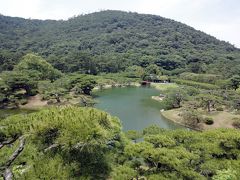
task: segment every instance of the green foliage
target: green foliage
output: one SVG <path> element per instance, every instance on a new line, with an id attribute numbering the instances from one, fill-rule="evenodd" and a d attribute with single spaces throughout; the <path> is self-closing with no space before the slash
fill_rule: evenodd
<path id="1" fill-rule="evenodd" d="M 144 128 L 143 133 L 143 135 L 149 135 L 160 134 L 160 133 L 165 131 L 165 129 L 158 127 L 160 126 L 155 125 L 151 125 L 151 126 Z"/>
<path id="2" fill-rule="evenodd" d="M 163 92 L 167 92 L 173 89 L 178 89 L 179 87 L 177 84 L 173 83 L 151 83 L 151 86 Z"/>
<path id="3" fill-rule="evenodd" d="M 37 82 L 33 80 L 31 76 L 29 76 L 29 74 L 24 72 L 10 71 L 2 73 L 2 77 L 3 81 L 8 88 L 9 88 L 10 92 L 14 92 L 18 90 L 24 89 L 25 90 L 27 95 L 29 95 L 33 94 L 37 87 Z"/>
<path id="4" fill-rule="evenodd" d="M 221 76 L 214 74 L 202 74 L 190 73 L 186 72 L 179 75 L 179 76 L 181 79 L 193 81 L 205 83 L 214 84 L 220 79 L 221 79 Z"/>
<path id="5" fill-rule="evenodd" d="M 55 80 L 61 76 L 62 74 L 57 70 L 53 68 L 51 64 L 50 64 L 45 60 L 41 57 L 34 54 L 26 54 L 22 59 L 14 68 L 15 71 L 25 72 L 32 71 L 36 73 L 39 78 L 37 79 L 40 80 L 44 80 L 48 79 L 51 80 Z"/>
<path id="6" fill-rule="evenodd" d="M 207 118 L 204 118 L 204 122 L 208 125 L 212 125 L 214 122 L 213 118 L 209 117 L 205 117 Z"/>
<path id="7" fill-rule="evenodd" d="M 180 74 L 184 71 L 190 71 L 196 73 L 202 73 L 221 74 L 228 78 L 238 73 L 240 68 L 239 63 L 239 50 L 230 44 L 219 40 L 215 38 L 181 23 L 158 16 L 124 12 L 118 11 L 102 11 L 100 12 L 78 16 L 65 21 L 43 21 L 0 16 L 0 32 L 1 36 L 0 55 L 0 71 L 5 70 L 11 70 L 15 64 L 19 61 L 19 57 L 29 52 L 35 52 L 47 59 L 53 66 L 63 72 L 77 72 L 91 74 L 95 74 L 100 72 L 111 73 L 120 72 L 131 66 L 136 65 L 145 68 L 150 65 L 156 65 L 172 75 Z"/>
<path id="8" fill-rule="evenodd" d="M 195 96 L 199 94 L 200 94 L 201 91 L 197 88 L 190 86 L 186 86 L 182 88 L 185 88 L 187 95 L 191 96 Z"/>
<path id="9" fill-rule="evenodd" d="M 147 142 L 148 142 L 154 145 L 155 148 L 170 147 L 172 147 L 176 145 L 175 142 L 176 141 L 174 141 L 169 137 L 165 135 L 157 134 L 159 135 L 153 135 L 145 136 L 144 140 Z"/>
<path id="10" fill-rule="evenodd" d="M 166 96 L 163 101 L 164 104 L 167 105 L 168 108 L 179 108 L 183 105 L 181 104 L 185 99 L 186 101 L 187 96 L 186 92 L 182 89 L 181 88 L 178 88 L 174 89 L 170 89 L 169 92 L 167 92 Z"/>
<path id="11" fill-rule="evenodd" d="M 225 170 L 218 170 L 216 175 L 214 177 L 213 175 L 213 180 L 237 180 L 238 178 L 237 179 L 237 174 L 235 170 L 229 169 Z"/>
<path id="12" fill-rule="evenodd" d="M 181 115 L 184 120 L 185 125 L 189 126 L 190 127 L 197 128 L 199 127 L 199 123 L 201 123 L 203 119 L 203 117 L 195 110 L 185 110 Z"/>
<path id="13" fill-rule="evenodd" d="M 43 21 L 8 17 L 0 15 L 0 107 L 10 103 L 16 106 L 26 103 L 28 97 L 38 92 L 46 99 L 55 99 L 60 102 L 67 94 L 85 94 L 89 95 L 96 84 L 101 85 L 127 84 L 143 79 L 169 80 L 167 75 L 174 76 L 179 74 L 178 78 L 172 77 L 171 81 L 188 86 L 178 87 L 174 84 L 168 84 L 172 88 L 167 90 L 163 103 L 168 108 L 180 108 L 186 100 L 199 101 L 201 107 L 206 108 L 209 112 L 219 104 L 240 109 L 240 98 L 238 94 L 227 89 L 232 88 L 236 90 L 239 86 L 240 55 L 238 49 L 227 43 L 214 38 L 180 23 L 157 16 L 147 15 L 117 11 L 103 11 L 69 19 L 65 21 Z M 240 176 L 240 149 L 240 134 L 238 129 L 222 129 L 200 132 L 181 130 L 168 131 L 156 126 L 145 128 L 142 133 L 133 130 L 122 134 L 119 120 L 104 112 L 91 108 L 83 108 L 67 106 L 46 109 L 32 114 L 11 116 L 0 121 L 0 144 L 9 140 L 22 136 L 27 140 L 24 149 L 10 167 L 16 179 L 149 179 L 235 179 Z M 212 119 L 202 117 L 197 111 L 189 109 L 181 114 L 187 126 L 198 128 L 199 123 L 203 121 L 208 124 L 214 123 Z M 0 165 L 2 168 L 21 142 L 17 139 L 10 145 L 4 145 L 0 150 Z M 234 120 L 233 126 L 239 129 L 239 120 Z M 143 139 L 138 142 L 135 141 L 143 135 Z M 73 74 L 63 75 L 60 71 Z M 40 54 L 28 54 L 30 51 Z M 199 90 L 201 89 L 216 90 L 214 91 Z"/>
<path id="14" fill-rule="evenodd" d="M 61 98 L 65 96 L 67 93 L 67 89 L 64 88 L 62 84 L 58 83 L 60 81 L 56 81 L 52 83 L 49 81 L 40 81 L 38 84 L 38 89 L 40 94 L 42 95 L 43 99 L 43 100 L 47 100 L 54 99 L 59 103 L 61 102 Z"/>
<path id="15" fill-rule="evenodd" d="M 133 65 L 135 66 L 131 66 L 127 68 L 126 67 L 125 73 L 126 71 L 126 76 L 129 78 L 141 78 L 144 74 L 144 69 L 140 66 Z"/>
<path id="16" fill-rule="evenodd" d="M 20 115 L 12 116 L 0 122 L 1 129 L 0 130 L 0 142 L 17 136 L 22 135 L 26 138 L 26 144 L 24 150 L 14 162 L 12 166 L 14 176 L 19 179 L 47 179 L 51 178 L 62 179 L 123 179 L 144 178 L 155 179 L 153 178 L 168 179 L 211 179 L 232 178 L 239 177 L 240 168 L 239 163 L 239 151 L 240 135 L 239 130 L 229 129 L 221 129 L 202 132 L 190 131 L 181 129 L 177 130 L 164 130 L 156 126 L 151 126 L 143 130 L 144 137 L 142 141 L 136 142 L 128 141 L 120 131 L 120 125 L 119 120 L 101 111 L 91 108 L 63 107 L 46 109 L 39 112 L 27 115 Z M 19 145 L 18 140 L 11 146 L 4 146 L 0 151 L 0 162 L 2 166 Z M 130 131 L 133 133 L 126 133 L 134 136 L 140 132 Z"/>
<path id="17" fill-rule="evenodd" d="M 161 76 L 160 75 L 159 80 L 164 81 L 169 81 L 169 77 L 167 76 Z"/>
<path id="18" fill-rule="evenodd" d="M 158 66 L 154 64 L 155 65 L 152 64 L 148 66 L 147 65 L 146 69 L 145 69 L 147 74 L 161 75 L 161 72 Z"/>
<path id="19" fill-rule="evenodd" d="M 93 76 L 81 74 L 73 74 L 69 76 L 70 80 L 70 87 L 73 88 L 74 88 L 75 93 L 83 93 L 89 95 L 96 84 L 97 82 L 95 81 L 95 77 Z"/>
<path id="20" fill-rule="evenodd" d="M 111 176 L 112 179 L 116 180 L 131 179 L 132 179 L 137 176 L 137 172 L 133 169 L 127 166 L 119 166 L 115 168 L 114 167 L 113 171 L 110 176 Z"/>
<path id="21" fill-rule="evenodd" d="M 233 127 L 237 128 L 235 129 L 240 129 L 240 119 L 238 118 L 234 118 L 233 121 L 232 126 L 233 124 Z"/>
<path id="22" fill-rule="evenodd" d="M 1 142 L 15 137 L 22 136 L 26 138 L 27 145 L 17 161 L 15 161 L 13 166 L 23 166 L 23 173 L 19 174 L 20 177 L 24 179 L 54 178 L 58 179 L 65 178 L 69 179 L 69 178 L 77 176 L 93 178 L 105 177 L 108 173 L 109 165 L 105 156 L 110 143 L 113 147 L 120 132 L 120 123 L 118 119 L 113 117 L 106 113 L 92 108 L 82 108 L 69 106 L 67 107 L 45 109 L 39 112 L 27 115 L 20 115 L 12 116 L 0 122 L 1 130 L 0 128 Z M 16 148 L 17 144 L 12 147 L 3 147 L 8 149 L 7 154 L 5 149 L 1 149 L 0 153 L 5 153 L 5 158 L 1 158 L 0 163 L 4 164 L 6 160 Z"/>
<path id="23" fill-rule="evenodd" d="M 75 85 L 76 89 L 81 89 L 81 91 L 85 94 L 90 95 L 90 93 L 94 87 L 96 83 L 96 82 L 93 77 L 83 77 L 85 78 L 81 78 L 83 79 Z M 76 91 L 79 92 L 79 90 Z"/>
<path id="24" fill-rule="evenodd" d="M 216 81 L 216 85 L 220 87 L 222 89 L 232 89 L 232 84 L 230 79 L 224 79 L 226 80 L 219 79 L 221 80 Z"/>
<path id="25" fill-rule="evenodd" d="M 184 85 L 196 87 L 195 88 L 207 89 L 210 90 L 214 89 L 218 89 L 220 88 L 216 85 L 206 83 L 202 83 L 193 81 L 180 79 L 175 78 L 171 80 L 173 81 L 173 82 Z"/>
<path id="26" fill-rule="evenodd" d="M 34 179 L 47 179 L 51 178 L 56 179 L 69 179 L 71 176 L 70 171 L 71 173 L 71 168 L 70 166 L 66 166 L 65 167 L 64 162 L 61 156 L 57 155 L 53 157 L 44 157 L 43 155 L 39 155 L 39 157 L 36 157 L 34 160 L 34 166 L 28 169 L 26 173 L 21 173 L 18 175 L 18 179 L 25 179 L 29 180 Z M 24 168 L 23 171 L 26 171 Z"/>
<path id="27" fill-rule="evenodd" d="M 204 94 L 200 94 L 196 96 L 196 98 L 199 102 L 200 100 L 201 107 L 202 107 L 206 108 L 208 112 L 211 112 L 211 109 L 215 107 L 217 105 L 215 104 L 220 104 L 222 102 L 222 98 L 218 96 L 216 96 L 211 92 L 213 91 L 208 91 L 210 92 L 205 92 Z"/>
<path id="28" fill-rule="evenodd" d="M 17 52 L 11 52 L 5 49 L 4 50 L 0 50 L 0 73 L 4 71 L 9 71 L 13 70 L 15 64 L 16 65 L 19 61 L 19 60 L 22 55 L 21 53 Z"/>
<path id="29" fill-rule="evenodd" d="M 240 84 L 240 76 L 236 75 L 234 76 L 230 79 L 231 81 L 231 85 L 234 90 L 237 90 L 239 88 Z"/>
<path id="30" fill-rule="evenodd" d="M 194 132 L 183 130 L 178 130 L 174 131 L 166 131 L 155 135 L 145 136 L 148 143 L 142 142 L 132 145 L 127 146 L 125 151 L 133 158 L 143 157 L 145 161 L 150 169 L 151 174 L 155 174 L 156 177 L 160 171 L 163 179 L 183 179 L 205 179 L 217 174 L 219 170 L 223 170 L 225 167 L 234 169 L 235 168 L 239 169 L 240 168 L 238 164 L 239 158 L 235 159 L 239 150 L 236 150 L 240 133 L 236 130 L 215 130 L 201 133 L 199 132 Z M 138 172 L 149 172 L 149 169 L 143 170 Z M 201 169 L 195 169 L 196 164 Z"/>
<path id="31" fill-rule="evenodd" d="M 35 95 L 37 92 L 37 81 L 34 80 L 29 74 L 25 72 L 10 71 L 6 71 L 1 74 L 0 75 L 0 101 L 1 103 L 0 107 L 2 108 L 7 107 L 15 108 L 19 106 L 19 104 L 23 104 L 26 103 L 26 97 L 30 96 L 31 95 Z"/>
<path id="32" fill-rule="evenodd" d="M 139 131 L 132 130 L 130 130 L 125 133 L 126 137 L 134 141 L 135 141 L 140 138 L 142 137 L 141 133 L 137 132 Z"/>

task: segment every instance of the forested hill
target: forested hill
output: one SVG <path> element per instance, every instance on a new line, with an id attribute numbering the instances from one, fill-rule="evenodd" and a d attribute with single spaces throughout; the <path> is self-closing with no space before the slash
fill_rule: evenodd
<path id="1" fill-rule="evenodd" d="M 138 65 L 144 67 L 150 64 L 155 64 L 167 71 L 174 73 L 179 73 L 187 70 L 198 73 L 202 73 L 206 71 L 210 73 L 219 73 L 219 68 L 225 67 L 226 71 L 232 69 L 232 74 L 238 71 L 240 62 L 239 49 L 228 43 L 215 38 L 181 23 L 158 16 L 124 12 L 120 11 L 112 11 L 108 10 L 85 15 L 78 16 L 65 21 L 43 20 L 33 20 L 0 15 L 0 71 L 7 70 L 11 70 L 12 65 L 16 64 L 20 57 L 28 52 L 35 52 L 44 57 L 57 68 L 64 72 L 85 71 L 90 68 L 92 73 L 105 72 L 117 72 L 123 70 L 127 67 L 133 65 Z M 224 68 L 221 73 L 225 73 Z"/>

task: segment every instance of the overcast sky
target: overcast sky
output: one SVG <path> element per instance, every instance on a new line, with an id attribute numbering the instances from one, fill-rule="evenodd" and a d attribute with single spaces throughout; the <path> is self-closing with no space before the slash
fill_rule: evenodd
<path id="1" fill-rule="evenodd" d="M 182 22 L 216 37 L 219 39 L 227 41 L 240 48 L 240 0 L 0 0 L 0 13 L 4 15 L 38 19 L 67 19 L 76 15 L 89 13 L 97 11 L 110 9 L 113 10 L 120 10 L 159 15 L 164 17 L 173 19 Z"/>

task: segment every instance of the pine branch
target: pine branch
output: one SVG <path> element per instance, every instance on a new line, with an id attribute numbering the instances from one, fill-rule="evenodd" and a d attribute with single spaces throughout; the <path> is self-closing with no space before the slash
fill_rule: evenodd
<path id="1" fill-rule="evenodd" d="M 4 147 L 5 145 L 9 145 L 15 142 L 18 138 L 17 136 L 16 138 L 5 141 L 4 140 L 1 144 L 0 142 L 0 149 Z"/>
<path id="2" fill-rule="evenodd" d="M 14 152 L 8 160 L 5 165 L 4 168 L 5 169 L 3 175 L 4 180 L 12 180 L 13 175 L 10 168 L 11 165 L 14 161 L 19 155 L 23 150 L 24 149 L 25 141 L 24 137 L 22 136 L 20 137 L 19 138 L 19 142 L 20 142 L 19 146 Z M 10 142 L 10 141 L 7 143 L 10 144 L 12 143 L 8 143 Z M 13 143 L 14 141 L 11 142 Z"/>
<path id="3" fill-rule="evenodd" d="M 12 180 L 13 176 L 12 172 L 11 172 L 10 168 L 6 168 L 3 174 L 3 176 L 4 180 Z"/>
<path id="4" fill-rule="evenodd" d="M 24 149 L 25 141 L 24 137 L 22 135 L 19 139 L 20 143 L 19 147 L 18 147 L 9 159 L 5 165 L 6 168 L 9 168 L 13 162 L 18 156 L 22 151 Z"/>

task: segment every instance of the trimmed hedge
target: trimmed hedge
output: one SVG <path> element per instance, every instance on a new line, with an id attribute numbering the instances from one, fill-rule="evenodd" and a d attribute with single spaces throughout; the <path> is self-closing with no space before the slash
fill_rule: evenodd
<path id="1" fill-rule="evenodd" d="M 176 78 L 172 79 L 171 80 L 171 81 L 176 83 L 178 84 L 192 86 L 197 88 L 206 89 L 212 90 L 213 89 L 219 89 L 219 86 L 211 84 L 206 83 L 202 83 L 193 81 L 180 79 Z"/>
<path id="2" fill-rule="evenodd" d="M 223 78 L 219 75 L 213 74 L 199 74 L 187 72 L 183 72 L 185 73 L 180 74 L 180 78 L 186 80 L 194 81 L 203 83 L 207 83 L 214 84 L 220 79 L 221 79 Z"/>

